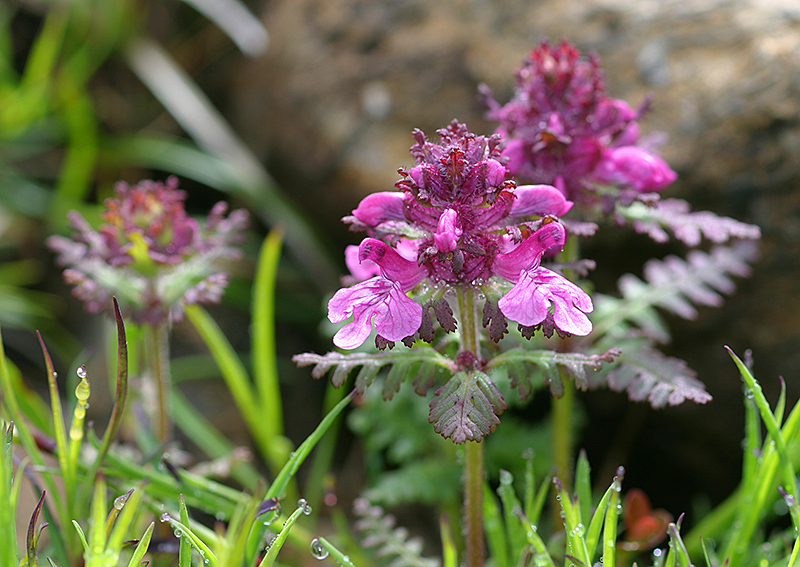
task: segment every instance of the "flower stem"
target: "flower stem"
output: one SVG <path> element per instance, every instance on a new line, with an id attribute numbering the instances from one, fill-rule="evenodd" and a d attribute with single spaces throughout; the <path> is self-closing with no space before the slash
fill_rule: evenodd
<path id="1" fill-rule="evenodd" d="M 560 398 L 553 398 L 551 413 L 552 433 L 552 459 L 559 478 L 567 489 L 571 488 L 572 464 L 573 424 L 572 415 L 574 408 L 574 386 L 567 380 L 563 380 L 564 395 Z"/>
<path id="2" fill-rule="evenodd" d="M 157 398 L 156 415 L 157 424 L 156 435 L 158 442 L 163 444 L 170 439 L 172 431 L 172 422 L 170 396 L 171 380 L 168 363 L 169 357 L 168 331 L 166 322 L 153 326 L 147 326 L 147 345 L 149 365 L 155 385 Z"/>
<path id="3" fill-rule="evenodd" d="M 484 456 L 482 443 L 468 440 L 465 444 L 464 465 L 464 526 L 466 542 L 466 567 L 482 567 L 484 563 L 482 505 L 483 464 Z"/>
<path id="4" fill-rule="evenodd" d="M 482 508 L 484 465 L 484 451 L 482 443 L 474 441 L 466 441 L 464 449 L 464 505 L 463 514 L 466 545 L 466 567 L 482 567 L 484 563 L 484 540 Z M 461 331 L 460 352 L 470 351 L 480 361 L 480 330 L 476 299 L 477 290 L 464 286 L 458 296 Z"/>

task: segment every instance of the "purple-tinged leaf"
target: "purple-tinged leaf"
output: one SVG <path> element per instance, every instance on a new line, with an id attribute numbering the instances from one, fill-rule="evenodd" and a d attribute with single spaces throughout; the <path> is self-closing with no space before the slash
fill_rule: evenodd
<path id="1" fill-rule="evenodd" d="M 669 199 L 656 202 L 650 207 L 638 201 L 627 207 L 618 207 L 617 214 L 631 222 L 637 232 L 646 234 L 656 241 L 661 243 L 670 240 L 666 230 L 672 232 L 675 237 L 690 247 L 697 247 L 704 237 L 714 243 L 724 243 L 733 238 L 754 240 L 759 239 L 761 235 L 759 227 L 728 218 L 719 216 L 707 211 L 692 212 L 688 203 L 679 199 Z"/>
<path id="2" fill-rule="evenodd" d="M 669 338 L 654 307 L 659 307 L 687 319 L 694 319 L 697 315 L 696 305 L 709 306 L 720 306 L 723 300 L 722 294 L 730 294 L 736 289 L 730 276 L 748 276 L 751 271 L 750 263 L 757 257 L 757 245 L 749 241 L 741 241 L 729 246 L 716 246 L 708 253 L 697 250 L 690 251 L 685 260 L 671 255 L 661 260 L 649 260 L 644 267 L 645 282 L 631 274 L 622 275 L 618 283 L 623 299 L 616 299 L 595 294 L 594 335 L 598 337 L 609 332 L 617 336 L 624 336 L 631 327 L 626 322 L 634 322 L 649 337 L 660 342 L 667 342 Z"/>
<path id="3" fill-rule="evenodd" d="M 604 364 L 612 363 L 619 354 L 619 349 L 610 349 L 601 354 L 563 353 L 547 350 L 532 350 L 521 348 L 513 348 L 489 360 L 487 368 L 503 367 L 507 370 L 512 388 L 517 388 L 521 399 L 526 400 L 534 389 L 544 384 L 549 384 L 552 396 L 559 397 L 563 394 L 562 376 L 574 381 L 579 389 L 584 390 L 590 387 L 589 374 L 599 371 Z M 532 365 L 537 370 L 531 370 Z"/>
<path id="4" fill-rule="evenodd" d="M 640 339 L 629 341 L 622 346 L 619 366 L 613 368 L 598 380 L 592 380 L 592 385 L 598 385 L 601 381 L 606 383 L 612 390 L 620 392 L 625 391 L 632 401 L 648 401 L 653 408 L 678 405 L 687 400 L 702 404 L 706 403 L 712 399 L 702 383 L 696 379 L 696 373 L 682 360 L 666 356 L 651 346 L 647 340 Z"/>
<path id="5" fill-rule="evenodd" d="M 374 505 L 365 498 L 358 498 L 353 505 L 353 511 L 358 519 L 355 523 L 355 527 L 361 535 L 360 542 L 363 550 L 378 562 L 396 567 L 438 567 L 440 563 L 438 559 L 422 556 L 423 542 L 419 537 L 409 537 L 408 530 L 402 527 L 397 527 L 395 517 L 386 513 L 381 507 Z"/>
<path id="6" fill-rule="evenodd" d="M 391 370 L 383 389 L 383 399 L 391 399 L 404 380 L 413 379 L 415 390 L 423 395 L 433 383 L 436 373 L 443 370 L 450 373 L 455 372 L 455 364 L 432 348 L 424 346 L 418 346 L 410 350 L 391 351 L 379 353 L 352 353 L 344 354 L 336 352 L 330 352 L 324 355 L 305 353 L 294 356 L 292 360 L 300 367 L 313 365 L 312 377 L 319 379 L 332 371 L 331 383 L 336 387 L 343 385 L 356 368 L 360 368 L 355 381 L 355 391 L 360 394 L 373 382 L 379 371 L 388 366 L 400 366 Z"/>
<path id="7" fill-rule="evenodd" d="M 493 431 L 500 422 L 498 417 L 507 407 L 498 389 L 487 375 L 477 370 L 457 372 L 447 383 L 436 391 L 434 399 L 430 403 L 429 422 L 433 424 L 434 430 L 445 438 L 449 438 L 455 443 L 460 444 L 466 441 L 479 441 Z"/>

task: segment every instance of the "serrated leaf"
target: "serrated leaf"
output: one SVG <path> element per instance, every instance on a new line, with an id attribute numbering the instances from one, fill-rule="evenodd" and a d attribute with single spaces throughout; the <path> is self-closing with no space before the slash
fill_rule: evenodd
<path id="1" fill-rule="evenodd" d="M 650 338 L 667 343 L 668 335 L 654 307 L 658 307 L 688 319 L 693 319 L 698 315 L 695 305 L 718 306 L 722 303 L 722 294 L 730 294 L 736 289 L 730 275 L 744 277 L 752 272 L 749 263 L 755 260 L 757 254 L 756 245 L 751 242 L 740 242 L 730 247 L 716 246 L 708 253 L 697 250 L 690 251 L 685 260 L 674 256 L 668 256 L 662 260 L 651 260 L 646 263 L 644 269 L 645 282 L 631 274 L 624 274 L 617 283 L 623 298 L 617 299 L 597 294 L 595 300 L 597 308 L 593 317 L 594 335 L 598 337 L 605 333 L 612 333 L 618 337 L 626 336 L 631 327 L 628 323 L 636 323 Z"/>
<path id="2" fill-rule="evenodd" d="M 440 563 L 438 559 L 422 557 L 422 541 L 418 538 L 410 538 L 407 529 L 400 527 L 395 527 L 396 521 L 394 517 L 386 514 L 382 508 L 372 504 L 365 498 L 358 498 L 354 503 L 353 508 L 355 515 L 359 518 L 354 525 L 361 534 L 361 545 L 383 564 L 387 564 L 396 567 L 439 567 Z"/>
<path id="3" fill-rule="evenodd" d="M 380 370 L 387 366 L 398 366 L 398 370 L 390 371 L 390 379 L 383 386 L 384 399 L 391 399 L 398 390 L 403 381 L 413 377 L 415 389 L 423 394 L 432 383 L 436 372 L 442 369 L 452 372 L 456 369 L 453 362 L 431 347 L 417 346 L 412 349 L 394 352 L 374 353 L 347 353 L 330 352 L 324 355 L 309 353 L 296 355 L 291 359 L 300 367 L 314 365 L 312 376 L 318 380 L 333 370 L 331 381 L 334 386 L 338 387 L 345 383 L 353 370 L 360 367 L 355 384 L 355 391 L 360 394 L 372 383 Z"/>
<path id="4" fill-rule="evenodd" d="M 455 443 L 460 444 L 468 440 L 479 441 L 494 430 L 499 422 L 498 415 L 506 409 L 506 404 L 498 389 L 487 375 L 477 370 L 457 372 L 447 383 L 436 391 L 434 399 L 430 403 L 429 421 L 433 424 L 434 430 L 445 438 L 449 438 Z"/>
<path id="5" fill-rule="evenodd" d="M 509 374 L 512 386 L 518 389 L 521 399 L 525 400 L 535 388 L 548 382 L 552 394 L 557 397 L 563 394 L 562 375 L 573 380 L 578 388 L 584 390 L 591 386 L 588 376 L 588 371 L 597 372 L 604 363 L 611 363 L 619 354 L 619 349 L 611 349 L 601 354 L 563 353 L 547 350 L 530 350 L 522 348 L 513 348 L 491 359 L 486 368 L 504 366 Z M 535 367 L 540 372 L 532 371 L 531 366 Z"/>
<path id="6" fill-rule="evenodd" d="M 646 234 L 655 241 L 661 243 L 668 241 L 669 237 L 664 229 L 671 231 L 676 238 L 690 247 L 697 247 L 704 238 L 716 243 L 723 243 L 734 238 L 754 240 L 759 239 L 761 235 L 759 227 L 741 222 L 731 218 L 719 216 L 707 211 L 692 212 L 688 202 L 678 199 L 666 199 L 649 206 L 638 201 L 626 207 L 618 207 L 617 214 L 630 221 L 637 232 Z"/>
<path id="7" fill-rule="evenodd" d="M 688 400 L 704 404 L 712 399 L 702 382 L 696 379 L 696 374 L 683 360 L 669 357 L 652 347 L 646 339 L 629 340 L 621 346 L 620 364 L 604 374 L 593 378 L 592 385 L 597 385 L 602 382 L 608 385 L 612 390 L 620 392 L 625 391 L 632 401 L 647 401 L 655 408 L 678 405 Z"/>

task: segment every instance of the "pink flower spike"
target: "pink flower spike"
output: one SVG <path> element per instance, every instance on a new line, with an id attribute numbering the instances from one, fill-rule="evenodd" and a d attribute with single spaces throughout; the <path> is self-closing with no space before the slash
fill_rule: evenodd
<path id="1" fill-rule="evenodd" d="M 505 254 L 498 254 L 495 258 L 492 269 L 497 274 L 511 282 L 516 282 L 522 271 L 537 267 L 543 254 L 553 246 L 563 246 L 565 239 L 565 230 L 559 222 L 548 222 L 534 233 L 520 243 L 516 248 Z"/>
<path id="2" fill-rule="evenodd" d="M 370 260 L 380 266 L 382 273 L 391 281 L 399 283 L 404 292 L 410 290 L 426 277 L 428 273 L 426 268 L 404 258 L 396 251 L 387 244 L 374 238 L 365 238 L 359 246 L 359 258 L 362 263 L 366 260 Z"/>
<path id="3" fill-rule="evenodd" d="M 535 215 L 542 216 L 549 214 L 557 216 L 563 216 L 572 208 L 573 202 L 566 199 L 561 191 L 550 185 L 519 185 L 514 192 L 515 198 L 509 216 L 524 217 Z"/>
<path id="4" fill-rule="evenodd" d="M 498 307 L 505 316 L 523 326 L 534 326 L 543 322 L 547 316 L 550 306 L 553 306 L 553 320 L 557 328 L 566 333 L 579 336 L 586 336 L 592 331 L 592 325 L 586 314 L 593 310 L 591 299 L 583 290 L 559 274 L 540 267 L 521 272 L 515 286 L 498 301 Z"/>
<path id="5" fill-rule="evenodd" d="M 461 228 L 457 212 L 452 209 L 446 209 L 440 217 L 436 233 L 434 235 L 434 242 L 438 251 L 445 253 L 454 251 L 463 232 Z"/>
<path id="6" fill-rule="evenodd" d="M 380 274 L 380 267 L 372 261 L 366 260 L 362 262 L 359 259 L 359 247 L 354 245 L 348 245 L 345 250 L 345 263 L 355 281 L 364 281 Z"/>
<path id="7" fill-rule="evenodd" d="M 328 303 L 328 319 L 334 323 L 342 322 L 352 316 L 353 320 L 342 328 L 334 335 L 333 342 L 339 348 L 350 350 L 356 348 L 365 342 L 374 326 L 377 333 L 389 341 L 398 341 L 415 333 L 420 327 L 422 315 L 422 307 L 406 296 L 399 284 L 378 276 L 348 288 L 338 290 Z"/>
<path id="8" fill-rule="evenodd" d="M 631 187 L 641 192 L 648 192 L 659 191 L 677 179 L 677 175 L 665 161 L 641 148 L 633 146 L 625 146 L 606 150 L 592 175 L 598 182 L 625 185 Z"/>
<path id="9" fill-rule="evenodd" d="M 403 210 L 403 192 L 378 192 L 369 195 L 363 198 L 356 209 L 352 211 L 353 216 L 366 226 L 373 227 L 390 220 L 405 220 L 405 216 Z"/>

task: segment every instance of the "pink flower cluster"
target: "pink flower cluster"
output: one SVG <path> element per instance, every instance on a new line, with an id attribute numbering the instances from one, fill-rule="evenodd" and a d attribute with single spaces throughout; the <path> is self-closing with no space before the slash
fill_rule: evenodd
<path id="1" fill-rule="evenodd" d="M 430 309 L 444 330 L 453 331 L 457 328 L 451 305 L 453 295 L 468 287 L 479 290 L 484 302 L 483 322 L 496 342 L 506 331 L 506 318 L 518 323 L 528 337 L 538 328 L 548 335 L 559 334 L 587 335 L 592 329 L 586 314 L 592 310 L 591 297 L 561 275 L 540 265 L 544 253 L 560 250 L 565 241 L 565 230 L 556 218 L 568 212 L 572 205 L 558 188 L 548 185 L 516 186 L 509 176 L 501 151 L 501 139 L 496 135 L 488 138 L 470 133 L 466 126 L 455 121 L 449 127 L 438 131 L 440 143 L 429 142 L 421 131 L 415 131 L 411 153 L 417 165 L 408 170 L 401 169 L 396 192 L 380 192 L 366 196 L 345 221 L 369 234 L 358 247 L 347 249 L 346 258 L 356 284 L 336 292 L 328 304 L 328 317 L 333 324 L 352 319 L 337 332 L 333 341 L 339 348 L 354 349 L 365 342 L 374 326 L 378 347 L 390 346 L 396 341 L 433 340 L 433 327 Z"/>
<path id="2" fill-rule="evenodd" d="M 483 86 L 483 93 L 489 108 L 488 117 L 500 123 L 497 132 L 507 141 L 503 154 L 508 158 L 507 166 L 511 174 L 528 183 L 547 183 L 557 187 L 570 199 L 582 205 L 600 202 L 607 214 L 616 201 L 629 205 L 639 194 L 657 192 L 676 180 L 676 173 L 660 158 L 641 146 L 638 121 L 642 111 L 633 109 L 624 101 L 606 96 L 598 59 L 594 56 L 583 58 L 578 50 L 566 41 L 554 46 L 544 40 L 530 55 L 516 74 L 516 87 L 512 99 L 502 106 L 494 100 L 487 88 Z M 613 191 L 603 191 L 603 187 L 612 187 Z"/>
<path id="3" fill-rule="evenodd" d="M 227 217 L 227 203 L 216 203 L 203 225 L 188 215 L 184 208 L 186 193 L 178 189 L 178 178 L 170 177 L 166 183 L 144 180 L 134 187 L 120 182 L 116 188 L 117 198 L 106 199 L 102 217 L 105 222 L 95 231 L 78 211 L 70 212 L 70 221 L 75 233 L 70 237 L 54 236 L 48 239 L 48 245 L 57 255 L 57 262 L 66 268 L 63 274 L 66 283 L 76 286 L 72 293 L 82 300 L 89 312 L 100 312 L 109 308 L 112 295 L 117 295 L 135 321 L 156 324 L 169 318 L 179 319 L 186 304 L 219 302 L 229 277 L 214 267 L 217 259 L 237 257 L 239 251 L 233 244 L 239 242 L 248 223 L 248 216 L 245 210 L 232 211 Z"/>

